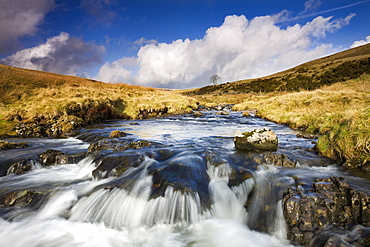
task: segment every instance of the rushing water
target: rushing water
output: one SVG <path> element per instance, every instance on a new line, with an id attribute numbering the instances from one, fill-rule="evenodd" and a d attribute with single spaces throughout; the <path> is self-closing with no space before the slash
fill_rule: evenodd
<path id="1" fill-rule="evenodd" d="M 281 205 L 282 195 L 288 186 L 294 182 L 293 177 L 301 177 L 308 181 L 333 175 L 344 176 L 355 186 L 369 187 L 369 182 L 339 169 L 327 159 L 318 156 L 312 150 L 314 145 L 311 140 L 295 137 L 298 132 L 285 126 L 253 117 L 243 118 L 239 112 L 231 112 L 228 116 L 218 115 L 214 112 L 205 112 L 205 116 L 198 118 L 188 115 L 137 121 L 112 121 L 81 130 L 76 137 L 65 139 L 41 139 L 11 140 L 28 142 L 30 147 L 25 149 L 2 151 L 0 157 L 2 169 L 18 160 L 32 157 L 51 148 L 70 154 L 86 153 L 90 142 L 107 139 L 111 131 L 120 130 L 130 134 L 120 140 L 147 140 L 159 144 L 149 148 L 114 152 L 105 150 L 98 155 L 89 155 L 78 163 L 51 166 L 44 168 L 36 165 L 34 170 L 22 175 L 8 175 L 0 178 L 1 194 L 24 190 L 39 191 L 45 195 L 37 206 L 29 207 L 0 208 L 0 246 L 212 246 L 289 246 L 286 236 L 286 228 Z M 298 168 L 275 167 L 268 163 L 260 164 L 256 161 L 263 154 L 253 154 L 235 150 L 232 137 L 237 129 L 243 132 L 265 127 L 272 129 L 279 137 L 279 152 L 298 162 Z M 133 153 L 142 157 L 140 164 L 127 170 L 119 177 L 108 175 L 94 177 L 93 172 L 103 159 Z M 250 177 L 235 183 L 230 180 L 235 170 L 251 173 Z M 267 214 L 262 208 L 271 207 Z M 263 224 L 263 233 L 258 227 Z M 244 204 L 249 201 L 247 211 Z"/>

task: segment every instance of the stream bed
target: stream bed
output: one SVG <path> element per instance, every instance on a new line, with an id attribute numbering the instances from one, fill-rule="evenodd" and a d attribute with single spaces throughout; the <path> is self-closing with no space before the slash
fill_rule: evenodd
<path id="1" fill-rule="evenodd" d="M 301 131 L 255 117 L 243 117 L 241 112 L 231 112 L 227 116 L 215 111 L 204 111 L 202 117 L 196 117 L 191 114 L 143 120 L 108 121 L 79 130 L 74 137 L 62 139 L 39 138 L 21 139 L 12 138 L 6 141 L 29 143 L 29 148 L 0 151 L 0 246 L 185 246 L 189 247 L 218 246 L 293 246 L 287 237 L 289 228 L 284 217 L 283 199 L 287 192 L 298 180 L 301 186 L 311 185 L 321 179 L 333 177 L 344 178 L 353 189 L 370 191 L 370 182 L 367 178 L 342 169 L 333 161 L 318 155 L 314 150 L 315 140 L 296 137 Z M 237 130 L 244 132 L 267 127 L 275 132 L 279 140 L 278 150 L 273 155 L 235 150 L 233 137 Z M 62 164 L 44 165 L 37 163 L 39 155 L 49 149 L 58 150 L 72 157 Z M 6 175 L 10 165 L 25 159 L 34 159 L 31 170 L 20 175 L 10 174 Z M 277 166 L 276 156 L 290 162 L 291 166 Z M 115 129 L 127 134 L 118 138 L 108 138 Z"/>

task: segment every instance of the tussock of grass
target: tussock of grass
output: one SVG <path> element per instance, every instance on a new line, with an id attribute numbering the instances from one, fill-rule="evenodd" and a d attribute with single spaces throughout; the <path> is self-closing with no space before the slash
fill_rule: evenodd
<path id="1" fill-rule="evenodd" d="M 243 110 L 253 108 L 257 108 L 260 116 L 275 122 L 287 124 L 291 127 L 322 135 L 319 139 L 317 146 L 321 154 L 333 158 L 345 160 L 348 165 L 361 166 L 370 163 L 370 136 L 369 132 L 370 126 L 370 76 L 366 75 L 356 79 L 324 87 L 314 91 L 304 91 L 292 93 L 249 99 L 242 103 L 234 106 L 234 110 Z"/>

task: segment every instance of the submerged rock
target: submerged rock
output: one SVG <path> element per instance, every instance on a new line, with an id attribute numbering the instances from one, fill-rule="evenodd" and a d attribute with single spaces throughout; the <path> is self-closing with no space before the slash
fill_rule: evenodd
<path id="1" fill-rule="evenodd" d="M 0 140 L 0 150 L 14 149 L 19 148 L 24 148 L 28 147 L 28 144 L 25 142 L 17 143 L 13 142 L 9 142 Z"/>
<path id="2" fill-rule="evenodd" d="M 87 153 L 88 155 L 92 153 L 106 150 L 115 151 L 122 151 L 132 149 L 140 149 L 152 147 L 159 147 L 163 145 L 158 143 L 145 140 L 134 141 L 124 140 L 99 140 L 101 141 L 92 142 L 88 148 L 88 152 Z"/>
<path id="3" fill-rule="evenodd" d="M 96 178 L 100 179 L 102 178 L 106 178 L 110 176 L 115 176 L 119 177 L 120 176 L 128 169 L 132 167 L 136 167 L 140 165 L 144 160 L 145 159 L 143 154 L 142 153 L 134 152 L 131 152 L 127 153 L 121 153 L 117 155 L 108 156 L 103 158 L 100 163 L 98 167 L 92 172 L 93 177 Z"/>
<path id="4" fill-rule="evenodd" d="M 242 133 L 242 132 L 238 130 L 235 135 L 234 141 L 236 149 L 238 149 L 250 151 L 276 151 L 278 147 L 278 138 L 276 134 L 271 130 L 267 128 L 266 128 L 258 130 L 254 130 L 250 132 L 246 132 Z"/>
<path id="5" fill-rule="evenodd" d="M 201 157 L 196 155 L 181 155 L 170 159 L 162 163 L 153 165 L 149 167 L 149 174 L 153 176 L 153 183 L 150 198 L 152 199 L 166 195 L 165 194 L 166 190 L 169 186 L 173 188 L 173 191 L 180 191 L 182 195 L 185 193 L 193 197 L 197 200 L 198 195 L 203 208 L 209 208 L 211 204 L 210 196 L 208 190 L 208 184 L 210 179 L 206 171 L 206 165 Z"/>
<path id="6" fill-rule="evenodd" d="M 305 188 L 300 184 L 290 188 L 284 198 L 283 203 L 284 216 L 288 227 L 288 239 L 294 244 L 301 245 L 305 245 L 311 242 L 314 238 L 314 236 L 325 235 L 327 227 L 334 227 L 346 229 L 350 229 L 356 225 L 361 225 L 366 227 L 370 227 L 370 192 L 354 189 L 350 185 L 344 178 L 340 177 L 329 177 L 331 178 L 317 179 L 311 187 Z"/>

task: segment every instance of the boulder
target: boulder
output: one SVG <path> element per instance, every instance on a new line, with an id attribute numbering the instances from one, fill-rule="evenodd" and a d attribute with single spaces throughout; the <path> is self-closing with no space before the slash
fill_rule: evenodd
<path id="1" fill-rule="evenodd" d="M 5 175 L 20 175 L 30 171 L 34 170 L 36 162 L 34 159 L 25 159 L 11 165 L 7 170 L 7 174 Z"/>
<path id="2" fill-rule="evenodd" d="M 59 164 L 67 164 L 68 162 L 68 158 L 66 154 L 61 151 L 50 149 L 48 150 L 47 150 L 39 156 L 40 158 L 40 164 L 44 166 L 47 166 Z"/>
<path id="3" fill-rule="evenodd" d="M 311 187 L 308 186 L 296 185 L 288 189 L 288 193 L 284 196 L 283 203 L 284 216 L 288 227 L 288 238 L 293 244 L 300 245 L 306 245 L 313 241 L 315 235 L 324 238 L 327 234 L 326 230 L 330 227 L 332 228 L 345 229 L 349 230 L 356 225 L 361 225 L 366 227 L 370 227 L 370 192 L 363 190 L 359 190 L 352 188 L 348 182 L 343 177 L 328 177 L 330 178 L 318 179 L 313 183 Z"/>
<path id="4" fill-rule="evenodd" d="M 250 132 L 246 132 L 242 133 L 241 131 L 237 130 L 235 136 L 234 141 L 236 149 L 238 149 L 250 151 L 276 151 L 278 147 L 278 138 L 276 134 L 271 130 L 267 128 L 263 128 L 265 129 L 254 130 Z"/>
<path id="5" fill-rule="evenodd" d="M 123 137 L 127 136 L 127 133 L 119 130 L 115 130 L 110 133 L 109 138 L 116 138 Z"/>

